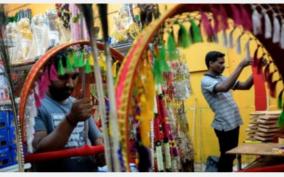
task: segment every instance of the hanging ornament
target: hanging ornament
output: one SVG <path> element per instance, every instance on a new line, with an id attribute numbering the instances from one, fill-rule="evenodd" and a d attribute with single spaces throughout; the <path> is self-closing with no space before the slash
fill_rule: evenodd
<path id="1" fill-rule="evenodd" d="M 210 42 L 214 41 L 214 31 L 211 25 L 210 21 L 207 16 L 205 12 L 201 12 L 201 22 L 203 27 L 205 31 L 209 42 L 212 41 Z"/>
<path id="2" fill-rule="evenodd" d="M 162 84 L 164 82 L 162 73 L 159 62 L 159 58 L 156 58 L 154 55 L 153 59 L 154 57 L 153 71 L 154 79 L 156 84 Z"/>
<path id="3" fill-rule="evenodd" d="M 88 74 L 92 72 L 91 66 L 89 60 L 86 60 L 87 64 L 86 62 L 85 69 L 85 73 Z"/>
<path id="4" fill-rule="evenodd" d="M 220 17 L 221 19 L 219 12 L 218 8 L 217 10 L 213 5 L 211 8 L 212 15 L 213 14 L 214 14 L 213 17 L 214 21 L 213 19 L 214 23 L 214 27 L 213 29 L 215 34 L 217 34 L 221 29 L 221 27 L 220 20 L 221 22 Z"/>
<path id="5" fill-rule="evenodd" d="M 177 50 L 176 45 L 173 34 L 173 32 L 172 32 L 168 33 L 167 47 L 170 61 L 171 60 L 174 60 L 178 58 L 177 54 Z"/>
<path id="6" fill-rule="evenodd" d="M 58 75 L 54 65 L 53 63 L 50 68 L 49 75 L 50 80 L 53 81 L 58 79 Z"/>
<path id="7" fill-rule="evenodd" d="M 248 12 L 244 6 L 241 6 L 240 9 L 240 13 L 242 21 L 243 26 L 245 30 L 250 31 L 251 31 L 252 27 L 252 20 Z"/>
<path id="8" fill-rule="evenodd" d="M 250 53 L 251 53 L 250 50 L 250 39 L 249 39 L 246 44 L 245 46 L 246 50 L 246 59 L 250 59 L 251 58 Z"/>
<path id="9" fill-rule="evenodd" d="M 93 55 L 90 53 L 88 53 L 88 59 L 91 66 L 94 66 L 94 62 Z"/>
<path id="10" fill-rule="evenodd" d="M 84 51 L 78 51 L 78 56 L 79 54 L 78 59 L 78 63 L 77 67 L 79 68 L 84 67 L 85 64 L 84 59 Z"/>
<path id="11" fill-rule="evenodd" d="M 266 39 L 268 39 L 272 37 L 272 27 L 271 23 L 270 18 L 266 10 L 263 10 L 262 13 L 264 17 L 265 25 L 265 35 L 264 35 Z"/>
<path id="12" fill-rule="evenodd" d="M 183 24 L 178 25 L 180 26 L 180 28 L 178 32 L 178 42 L 179 46 L 184 47 L 182 48 L 187 48 L 190 44 L 191 46 L 192 41 L 191 37 L 186 29 Z"/>
<path id="13" fill-rule="evenodd" d="M 62 58 L 60 57 L 58 64 L 58 68 L 57 66 L 58 69 L 57 70 L 59 75 L 61 76 L 65 74 L 65 70 L 62 63 Z"/>
<path id="14" fill-rule="evenodd" d="M 229 39 L 228 44 L 229 42 L 229 48 L 233 48 L 234 44 L 233 43 L 233 34 L 236 29 L 237 28 L 232 28 L 234 29 L 230 31 L 229 35 Z"/>
<path id="15" fill-rule="evenodd" d="M 66 71 L 67 73 L 71 73 L 74 72 L 73 63 L 73 58 L 69 53 L 66 58 Z"/>
<path id="16" fill-rule="evenodd" d="M 237 5 L 231 4 L 230 6 L 232 11 L 233 17 L 234 22 L 236 26 L 242 25 L 242 21 L 240 13 L 238 8 Z"/>
<path id="17" fill-rule="evenodd" d="M 202 42 L 203 40 L 202 41 L 202 36 L 200 30 L 200 28 L 198 27 L 193 19 L 190 20 L 191 26 L 191 28 L 190 28 L 192 36 L 193 43 Z"/>
<path id="18" fill-rule="evenodd" d="M 168 64 L 167 65 L 166 56 L 166 52 L 164 44 L 162 44 L 164 43 L 160 44 L 158 48 L 159 48 L 159 64 L 162 72 L 169 72 L 170 70 L 170 68 Z"/>
<path id="19" fill-rule="evenodd" d="M 280 48 L 283 49 L 284 49 L 284 19 L 282 19 L 281 22 L 281 28 L 280 41 Z"/>
<path id="20" fill-rule="evenodd" d="M 254 5 L 253 8 L 252 19 L 253 31 L 254 35 L 257 35 L 262 34 L 262 25 L 261 20 L 262 16 L 261 13 L 259 13 L 255 7 Z"/>
<path id="21" fill-rule="evenodd" d="M 228 20 L 226 12 L 226 10 L 225 10 L 223 5 L 220 5 L 220 7 L 219 11 L 220 17 L 218 18 L 221 18 L 220 23 L 220 24 L 222 31 L 223 43 L 224 47 L 229 47 L 229 43 L 228 39 L 229 41 L 228 36 L 226 31 L 228 28 Z"/>
<path id="22" fill-rule="evenodd" d="M 277 19 L 277 14 L 274 13 L 273 16 L 273 37 L 272 42 L 274 43 L 278 43 L 280 40 L 280 31 L 281 31 L 280 27 L 280 23 L 278 17 Z"/>
<path id="23" fill-rule="evenodd" d="M 237 38 L 237 49 L 236 49 L 238 54 L 241 54 L 241 38 L 244 34 L 244 32 L 240 33 L 242 34 Z"/>

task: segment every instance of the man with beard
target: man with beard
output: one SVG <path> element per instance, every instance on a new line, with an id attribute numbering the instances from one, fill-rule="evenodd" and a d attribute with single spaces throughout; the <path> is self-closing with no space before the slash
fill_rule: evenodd
<path id="1" fill-rule="evenodd" d="M 71 95 L 78 81 L 79 71 L 75 71 L 59 76 L 57 80 L 52 81 L 46 94 L 45 98 L 41 101 L 41 105 L 38 110 L 38 114 L 35 120 L 35 131 L 33 145 L 35 152 L 42 152 L 69 148 L 82 147 L 85 143 L 84 121 L 88 121 L 88 144 L 98 145 L 103 143 L 103 139 L 101 133 L 98 129 L 92 116 L 95 110 L 89 98 L 75 99 Z M 87 156 L 66 158 L 40 162 L 33 165 L 36 171 L 62 171 L 66 172 L 77 171 L 96 171 L 97 169 L 95 161 L 100 161 L 101 163 L 104 159 L 103 153 L 98 156 L 94 157 Z M 66 68 L 66 55 L 63 53 L 57 55 L 54 61 L 55 61 L 57 65 L 60 57 L 63 62 L 63 64 Z"/>
<path id="2" fill-rule="evenodd" d="M 250 89 L 253 84 L 253 79 L 251 75 L 244 83 L 237 80 L 244 68 L 250 65 L 251 61 L 250 59 L 243 59 L 229 77 L 222 76 L 225 66 L 224 54 L 220 52 L 216 51 L 211 51 L 207 53 L 205 58 L 205 62 L 208 69 L 203 78 L 201 82 L 201 87 L 203 95 L 215 115 L 212 125 L 219 141 L 220 157 L 218 165 L 218 171 L 223 172 L 232 172 L 233 162 L 236 156 L 232 155 L 227 155 L 226 151 L 230 150 L 238 145 L 239 130 L 239 126 L 243 123 L 237 105 L 233 99 L 232 94 L 229 90 L 246 90 Z"/>

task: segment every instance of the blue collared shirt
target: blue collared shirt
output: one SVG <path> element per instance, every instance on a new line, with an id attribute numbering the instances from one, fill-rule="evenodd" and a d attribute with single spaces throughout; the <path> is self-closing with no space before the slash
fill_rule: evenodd
<path id="1" fill-rule="evenodd" d="M 215 114 L 214 120 L 213 121 L 211 125 L 214 129 L 216 129 L 220 131 L 228 131 L 233 129 L 243 124 L 237 105 L 233 99 L 231 91 L 225 92 L 216 92 L 215 93 L 214 88 L 218 83 L 223 81 L 227 79 L 226 77 L 222 76 L 218 76 L 210 74 L 206 73 L 208 74 L 205 74 L 201 82 L 201 87 L 203 95 L 205 98 L 210 107 Z"/>

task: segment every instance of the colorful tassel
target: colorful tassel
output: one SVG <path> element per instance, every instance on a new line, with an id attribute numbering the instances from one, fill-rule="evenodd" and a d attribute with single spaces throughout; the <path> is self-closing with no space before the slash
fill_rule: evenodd
<path id="1" fill-rule="evenodd" d="M 271 22 L 269 16 L 265 10 L 262 11 L 264 17 L 265 25 L 265 35 L 264 35 L 266 39 L 268 39 L 272 37 L 272 27 Z"/>
<path id="2" fill-rule="evenodd" d="M 283 103 L 282 98 L 284 89 L 282 89 L 279 94 L 278 97 L 277 101 L 278 105 L 278 109 L 283 109 Z"/>
<path id="3" fill-rule="evenodd" d="M 191 28 L 190 28 L 192 36 L 193 43 L 202 42 L 203 40 L 202 41 L 202 36 L 200 30 L 200 28 L 198 27 L 193 19 L 190 20 L 191 26 Z"/>
<path id="4" fill-rule="evenodd" d="M 167 47 L 168 52 L 169 56 L 170 61 L 171 60 L 174 60 L 178 58 L 176 44 L 174 39 L 173 32 L 172 32 L 168 34 Z"/>
<path id="5" fill-rule="evenodd" d="M 186 48 L 190 45 L 191 45 L 192 42 L 191 37 L 186 29 L 183 24 L 180 24 L 180 28 L 178 32 L 178 42 L 179 46 L 184 47 L 182 48 Z"/>
<path id="6" fill-rule="evenodd" d="M 253 31 L 254 35 L 257 35 L 262 34 L 262 25 L 261 20 L 262 16 L 261 13 L 259 13 L 255 7 L 253 7 L 252 20 Z"/>
<path id="7" fill-rule="evenodd" d="M 210 21 L 207 16 L 205 12 L 201 12 L 201 22 L 207 36 L 209 42 L 210 41 L 214 41 L 214 31 L 211 25 Z"/>
<path id="8" fill-rule="evenodd" d="M 88 74 L 92 72 L 92 70 L 89 60 L 86 61 L 85 69 L 85 73 Z"/>
<path id="9" fill-rule="evenodd" d="M 78 66 L 79 68 L 84 67 L 85 63 L 84 60 L 84 52 L 82 51 L 80 52 L 78 52 L 79 58 L 78 56 L 79 61 L 78 62 Z"/>
<path id="10" fill-rule="evenodd" d="M 245 30 L 250 31 L 251 31 L 252 27 L 252 20 L 250 16 L 245 7 L 242 6 L 240 9 L 240 12 L 243 26 Z"/>
<path id="11" fill-rule="evenodd" d="M 227 15 L 225 10 L 223 6 L 221 5 L 220 9 L 212 8 L 212 13 L 216 15 L 213 16 L 215 25 L 214 26 L 214 32 L 216 35 L 219 31 L 223 31 L 222 32 L 223 43 L 224 47 L 227 47 L 228 43 L 228 37 L 227 39 L 226 29 L 228 28 Z"/>
<path id="12" fill-rule="evenodd" d="M 93 57 L 91 53 L 88 54 L 88 59 L 91 66 L 94 66 L 94 61 Z"/>
<path id="13" fill-rule="evenodd" d="M 162 73 L 165 72 L 169 72 L 170 70 L 170 68 L 166 61 L 166 51 L 164 45 L 165 44 L 161 44 L 159 47 L 159 60 L 160 70 Z"/>
<path id="14" fill-rule="evenodd" d="M 237 39 L 237 53 L 240 54 L 241 54 L 241 38 L 244 34 L 244 31 Z"/>
<path id="15" fill-rule="evenodd" d="M 226 31 L 227 30 L 222 30 L 223 44 L 224 47 L 228 47 L 228 37 Z"/>
<path id="16" fill-rule="evenodd" d="M 276 14 L 273 14 L 273 37 L 272 42 L 274 43 L 278 43 L 280 40 L 280 33 L 281 29 L 280 28 L 280 24 L 279 19 L 278 19 Z"/>
<path id="17" fill-rule="evenodd" d="M 59 75 L 64 75 L 65 74 L 65 70 L 62 63 L 62 59 L 60 57 L 58 64 L 58 68 L 57 66 L 58 69 L 57 70 Z"/>
<path id="18" fill-rule="evenodd" d="M 280 41 L 280 48 L 283 49 L 284 49 L 284 19 L 282 19 L 281 22 L 281 28 Z"/>
<path id="19" fill-rule="evenodd" d="M 246 58 L 248 59 L 252 58 L 251 57 L 250 53 L 251 55 L 250 48 L 250 40 L 248 40 L 245 47 L 246 49 Z"/>
<path id="20" fill-rule="evenodd" d="M 228 16 L 224 7 L 224 5 L 220 5 L 220 7 L 219 11 L 221 16 L 222 22 L 220 24 L 222 29 L 224 30 L 228 29 L 229 26 L 228 21 Z"/>
<path id="21" fill-rule="evenodd" d="M 237 6 L 233 4 L 230 5 L 232 11 L 233 17 L 233 18 L 235 25 L 242 25 L 242 21 L 241 16 L 239 10 Z"/>
<path id="22" fill-rule="evenodd" d="M 279 118 L 277 122 L 277 126 L 281 128 L 284 126 L 284 112 L 282 109 L 282 111 Z"/>
<path id="23" fill-rule="evenodd" d="M 50 68 L 49 75 L 50 80 L 53 81 L 58 79 L 58 75 L 54 65 L 53 63 Z"/>
<path id="24" fill-rule="evenodd" d="M 228 44 L 229 42 L 229 48 L 233 48 L 234 44 L 233 43 L 233 34 L 236 29 L 235 27 L 234 29 L 230 31 L 229 35 L 229 39 Z"/>
<path id="25" fill-rule="evenodd" d="M 72 73 L 74 70 L 72 62 L 73 58 L 72 56 L 68 55 L 66 59 L 66 72 L 68 73 Z"/>
<path id="26" fill-rule="evenodd" d="M 153 71 L 154 79 L 156 84 L 162 84 L 164 81 L 161 69 L 160 70 L 159 59 L 154 57 Z"/>
<path id="27" fill-rule="evenodd" d="M 221 18 L 219 13 L 219 9 L 218 11 L 213 5 L 211 8 L 212 15 L 213 13 L 214 15 L 213 14 L 214 23 L 214 27 L 213 29 L 215 34 L 219 33 L 217 32 L 221 30 L 220 20 L 219 19 Z"/>
<path id="28" fill-rule="evenodd" d="M 74 52 L 73 56 L 74 60 L 74 67 L 76 68 L 80 68 L 80 66 L 82 62 L 81 60 L 80 62 L 81 58 L 80 53 L 78 52 Z"/>

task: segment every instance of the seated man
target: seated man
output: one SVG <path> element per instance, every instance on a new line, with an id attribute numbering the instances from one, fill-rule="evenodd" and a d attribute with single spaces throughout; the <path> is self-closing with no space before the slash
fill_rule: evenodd
<path id="1" fill-rule="evenodd" d="M 84 121 L 88 121 L 88 144 L 90 143 L 94 145 L 102 144 L 103 140 L 102 135 L 98 129 L 92 116 L 95 110 L 89 98 L 84 98 L 76 100 L 75 98 L 71 96 L 73 90 L 77 83 L 79 74 L 78 70 L 61 76 L 58 76 L 58 80 L 51 81 L 51 85 L 49 87 L 45 98 L 41 101 L 41 105 L 38 110 L 38 114 L 35 120 L 35 133 L 33 142 L 33 146 L 36 152 L 40 152 L 56 150 L 67 148 L 82 147 L 85 143 Z M 33 164 L 36 171 L 63 171 L 67 172 L 74 171 L 96 171 L 97 169 L 95 162 L 104 161 L 104 154 L 100 154 L 95 157 L 96 158 L 87 156 L 66 158 L 40 162 Z M 63 65 L 66 65 L 66 58 L 63 57 Z"/>

